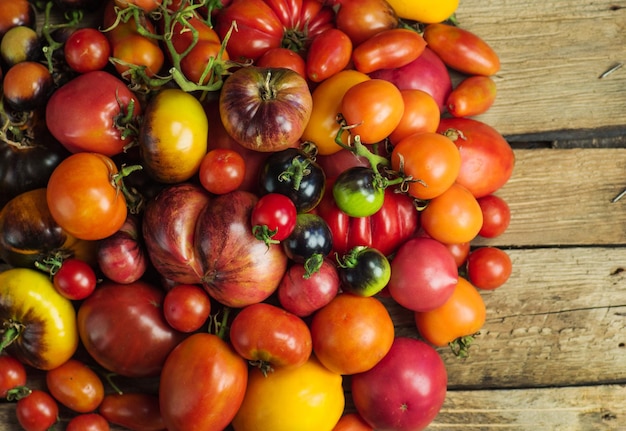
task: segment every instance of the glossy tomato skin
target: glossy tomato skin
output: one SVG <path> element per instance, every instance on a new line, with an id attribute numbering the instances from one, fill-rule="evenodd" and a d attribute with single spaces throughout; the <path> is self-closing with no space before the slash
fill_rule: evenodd
<path id="1" fill-rule="evenodd" d="M 53 284 L 58 292 L 70 300 L 80 300 L 86 298 L 95 290 L 97 281 L 95 272 L 91 266 L 82 260 L 74 258 L 70 258 L 63 261 L 60 269 L 53 275 Z"/>
<path id="2" fill-rule="evenodd" d="M 214 149 L 207 152 L 201 161 L 199 168 L 198 174 L 200 182 L 205 189 L 211 193 L 218 194 L 224 194 L 238 189 L 244 181 L 246 167 L 244 158 L 235 150 L 225 149 Z"/>
<path id="3" fill-rule="evenodd" d="M 51 395 L 44 391 L 35 389 L 27 396 L 17 401 L 16 408 L 16 415 L 19 423 L 25 431 L 46 431 L 52 427 L 58 420 L 59 408 L 57 403 Z"/>
<path id="4" fill-rule="evenodd" d="M 383 206 L 385 195 L 385 189 L 379 186 L 376 179 L 376 174 L 372 168 L 356 166 L 345 170 L 333 181 L 332 191 L 333 197 L 338 208 L 349 216 L 354 217 L 367 217 L 372 215 L 379 211 Z"/>
<path id="5" fill-rule="evenodd" d="M 63 405 L 75 412 L 86 413 L 96 410 L 104 398 L 104 385 L 98 374 L 90 367 L 82 361 L 72 358 L 67 361 L 60 366 L 46 372 L 46 385 L 52 396 Z"/>
<path id="6" fill-rule="evenodd" d="M 447 385 L 447 374 L 444 363 L 435 350 L 422 341 L 406 337 L 396 337 L 387 355 L 375 366 L 370 371 L 352 376 L 351 390 L 356 410 L 370 426 L 377 430 L 412 431 L 425 429 L 438 414 L 446 397 Z"/>
<path id="7" fill-rule="evenodd" d="M 111 46 L 106 36 L 100 30 L 90 27 L 75 30 L 64 44 L 64 58 L 70 68 L 79 73 L 85 73 L 91 71 L 104 69 L 107 65 L 111 54 Z"/>
<path id="8" fill-rule="evenodd" d="M 179 344 L 168 357 L 160 377 L 159 402 L 165 425 L 169 431 L 185 430 L 190 428 L 201 429 L 224 429 L 231 421 L 242 404 L 246 390 L 246 383 L 248 376 L 247 363 L 228 344 L 216 335 L 205 333 L 195 333 Z M 190 386 L 180 384 L 185 381 L 195 383 Z M 212 408 L 205 408 L 208 404 Z"/>
<path id="9" fill-rule="evenodd" d="M 511 211 L 507 202 L 502 198 L 496 195 L 490 194 L 477 199 L 483 215 L 483 224 L 479 232 L 479 235 L 485 238 L 494 238 L 504 233 L 507 229 L 511 220 Z"/>
<path id="10" fill-rule="evenodd" d="M 342 385 L 342 376 L 327 369 L 313 356 L 303 366 L 290 369 L 278 369 L 265 377 L 261 370 L 255 369 L 250 370 L 245 398 L 232 423 L 234 431 L 252 431 L 262 429 L 270 429 L 274 431 L 331 431 L 343 412 L 345 404 L 345 397 Z"/>
<path id="11" fill-rule="evenodd" d="M 332 28 L 317 36 L 312 42 L 307 52 L 306 65 L 306 73 L 308 78 L 313 82 L 320 82 L 332 76 L 347 67 L 351 59 L 353 44 L 349 37 L 342 31 L 336 28 Z"/>
<path id="12" fill-rule="evenodd" d="M 299 317 L 279 307 L 266 303 L 257 303 L 248 306 L 239 311 L 230 324 L 229 340 L 238 354 L 263 370 L 270 373 L 277 368 L 284 367 L 296 368 L 304 364 L 310 357 L 312 350 L 312 342 L 310 330 L 306 323 Z"/>
<path id="13" fill-rule="evenodd" d="M 361 2 L 347 1 L 338 1 L 339 7 L 335 19 L 337 28 L 346 33 L 352 41 L 354 46 L 357 46 L 377 33 L 398 27 L 398 17 L 394 10 L 386 0 L 366 0 Z"/>
<path id="14" fill-rule="evenodd" d="M 452 115 L 456 117 L 469 117 L 478 115 L 484 113 L 492 106 L 495 101 L 497 90 L 496 85 L 491 77 L 480 75 L 466 77 L 464 80 L 455 87 L 448 97 L 446 104 L 447 111 Z"/>
<path id="15" fill-rule="evenodd" d="M 335 426 L 332 431 L 375 431 L 372 427 L 364 421 L 362 417 L 355 412 L 344 414 Z"/>
<path id="16" fill-rule="evenodd" d="M 182 284 L 177 284 L 165 293 L 163 304 L 163 310 L 164 316 L 169 325 L 179 331 L 187 333 L 193 332 L 200 329 L 207 321 L 210 315 L 211 309 L 211 303 L 210 298 L 205 290 L 198 285 Z"/>
<path id="17" fill-rule="evenodd" d="M 278 193 L 269 193 L 260 197 L 251 214 L 251 223 L 256 237 L 272 242 L 285 240 L 291 233 L 295 227 L 297 214 L 296 206 L 288 196 Z"/>
<path id="18" fill-rule="evenodd" d="M 160 431 L 165 429 L 164 421 L 160 411 L 159 397 L 150 393 L 126 392 L 121 394 L 115 393 L 105 395 L 98 411 L 109 423 L 125 427 L 134 431 Z"/>
<path id="19" fill-rule="evenodd" d="M 458 7 L 460 0 L 417 0 L 413 1 L 399 0 L 389 0 L 390 4 L 401 18 L 408 19 L 424 23 L 434 23 L 441 22 L 451 17 Z"/>
<path id="20" fill-rule="evenodd" d="M 2 6 L 2 14 L 0 14 L 0 37 L 2 37 L 9 29 L 19 25 L 25 25 L 31 27 L 35 27 L 36 24 L 35 9 L 27 0 L 4 0 L 1 2 Z"/>
<path id="21" fill-rule="evenodd" d="M 6 354 L 0 355 L 0 399 L 6 399 L 8 391 L 20 386 L 25 386 L 27 377 L 25 366 L 15 358 Z"/>
<path id="22" fill-rule="evenodd" d="M 54 81 L 52 76 L 48 69 L 43 64 L 33 61 L 22 61 L 9 68 L 4 75 L 2 84 L 3 96 L 3 103 L 18 111 L 31 111 L 45 106 L 52 92 L 54 85 Z"/>
<path id="23" fill-rule="evenodd" d="M 392 28 L 394 29 L 384 30 L 372 36 L 357 46 L 352 54 L 352 61 L 356 70 L 366 73 L 370 73 L 376 70 L 398 68 L 406 65 L 417 59 L 425 49 L 426 43 L 420 34 L 412 30 L 401 28 Z"/>
<path id="24" fill-rule="evenodd" d="M 48 370 L 57 367 L 72 357 L 78 346 L 78 335 L 76 329 L 76 315 L 72 303 L 55 290 L 48 276 L 38 270 L 25 268 L 14 268 L 0 273 L 0 319 L 7 331 L 13 325 L 18 325 L 21 329 L 16 339 L 6 347 L 6 351 L 22 363 L 41 370 Z"/>
<path id="25" fill-rule="evenodd" d="M 403 116 L 399 124 L 389 136 L 389 140 L 393 146 L 404 138 L 415 133 L 432 133 L 436 132 L 440 121 L 441 113 L 437 102 L 434 97 L 424 91 L 417 89 L 405 89 L 401 91 L 405 108 Z"/>
<path id="26" fill-rule="evenodd" d="M 316 256 L 324 257 L 328 256 L 332 249 L 332 234 L 326 222 L 318 215 L 311 213 L 300 213 L 296 219 L 296 224 L 292 233 L 281 243 L 287 256 L 292 260 L 296 262 L 302 263 Z"/>
<path id="27" fill-rule="evenodd" d="M 87 413 L 78 415 L 69 420 L 67 424 L 66 431 L 110 431 L 109 423 L 101 414 L 95 413 Z"/>
<path id="28" fill-rule="evenodd" d="M 479 120 L 468 118 L 442 118 L 438 128 L 438 133 L 444 133 L 452 139 L 459 149 L 461 156 L 461 169 L 457 178 L 456 182 L 464 186 L 471 191 L 474 196 L 478 198 L 495 192 L 507 182 L 511 176 L 514 168 L 515 158 L 513 150 L 501 134 L 491 126 Z"/>
<path id="29" fill-rule="evenodd" d="M 500 248 L 485 246 L 471 251 L 467 259 L 467 278 L 476 288 L 487 290 L 493 290 L 502 286 L 509 278 L 512 272 L 512 262 L 508 253 Z"/>
<path id="30" fill-rule="evenodd" d="M 281 47 L 277 47 L 268 49 L 255 63 L 258 67 L 271 68 L 278 68 L 282 67 L 291 69 L 298 73 L 304 77 L 308 76 L 306 70 L 307 68 L 305 60 L 302 56 L 290 49 Z"/>
<path id="31" fill-rule="evenodd" d="M 358 246 L 351 250 L 346 254 L 339 258 L 339 266 L 338 270 L 341 283 L 342 290 L 361 296 L 372 296 L 380 292 L 389 283 L 391 269 L 387 257 L 377 249 L 365 246 Z"/>
<path id="32" fill-rule="evenodd" d="M 125 115 L 132 109 L 132 117 L 137 118 L 142 112 L 141 105 L 138 99 L 128 88 L 125 83 L 110 73 L 98 70 L 79 75 L 55 91 L 50 98 L 46 106 L 46 124 L 53 136 L 71 152 L 91 151 L 111 156 L 121 153 L 125 147 L 131 143 L 131 139 L 125 139 L 114 121 L 121 115 Z"/>

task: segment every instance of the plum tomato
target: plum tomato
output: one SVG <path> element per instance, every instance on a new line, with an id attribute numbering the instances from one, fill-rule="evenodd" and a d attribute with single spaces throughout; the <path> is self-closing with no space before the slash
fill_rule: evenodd
<path id="1" fill-rule="evenodd" d="M 512 262 L 508 253 L 500 248 L 489 246 L 477 248 L 471 251 L 467 259 L 467 276 L 469 281 L 477 288 L 487 290 L 493 290 L 505 284 L 512 272 Z"/>
<path id="2" fill-rule="evenodd" d="M 104 69 L 108 64 L 111 53 L 111 47 L 107 38 L 102 32 L 97 29 L 88 27 L 78 29 L 71 33 L 64 45 L 64 57 L 67 64 L 74 71 L 80 73 L 85 73 L 91 71 Z"/>
<path id="3" fill-rule="evenodd" d="M 497 90 L 496 85 L 492 78 L 488 76 L 476 75 L 467 77 L 456 86 L 448 96 L 446 103 L 446 107 L 448 112 L 455 117 L 470 117 L 485 113 L 491 107 L 495 101 Z"/>
<path id="4" fill-rule="evenodd" d="M 85 299 L 96 289 L 97 279 L 94 269 L 87 263 L 82 260 L 74 258 L 64 259 L 59 269 L 53 274 L 53 284 L 56 290 L 63 296 L 71 300 L 78 300 Z"/>
<path id="5" fill-rule="evenodd" d="M 378 250 L 374 248 L 365 246 L 357 246 L 342 256 L 338 258 L 338 271 L 342 290 L 352 293 L 359 296 L 372 296 L 378 293 L 387 286 L 391 275 L 391 269 L 390 264 L 386 256 Z"/>
<path id="6" fill-rule="evenodd" d="M 85 363 L 77 359 L 72 358 L 59 366 L 46 372 L 46 386 L 51 395 L 59 402 L 73 411 L 81 413 L 87 413 L 96 410 L 104 398 L 104 385 L 98 374 L 90 367 Z"/>
<path id="7" fill-rule="evenodd" d="M 59 408 L 58 404 L 50 394 L 42 390 L 35 389 L 28 395 L 18 400 L 15 408 L 17 419 L 24 431 L 47 431 L 58 421 Z"/>
<path id="8" fill-rule="evenodd" d="M 479 232 L 479 235 L 485 238 L 494 238 L 504 233 L 507 229 L 510 223 L 511 217 L 510 209 L 507 202 L 499 196 L 490 194 L 477 199 L 483 215 L 483 224 Z"/>
<path id="9" fill-rule="evenodd" d="M 229 149 L 217 148 L 207 152 L 202 159 L 198 172 L 200 183 L 209 192 L 215 194 L 224 194 L 237 189 L 241 186 L 245 178 L 246 164 L 245 160 L 237 151 Z"/>
<path id="10" fill-rule="evenodd" d="M 18 387 L 23 386 L 26 384 L 27 375 L 25 366 L 19 361 L 13 357 L 6 354 L 0 354 L 0 399 L 5 399 L 10 391 Z"/>
<path id="11" fill-rule="evenodd" d="M 65 431 L 110 431 L 110 427 L 109 423 L 101 414 L 97 413 L 86 413 L 75 416 L 68 421 Z"/>
<path id="12" fill-rule="evenodd" d="M 115 393 L 105 395 L 104 399 L 98 409 L 99 414 L 112 424 L 118 425 L 132 430 L 145 431 L 160 431 L 165 429 L 164 422 L 160 411 L 159 402 L 159 397 L 151 393 L 129 392 Z"/>
<path id="13" fill-rule="evenodd" d="M 306 76 L 313 82 L 321 82 L 346 68 L 350 62 L 353 48 L 352 42 L 348 36 L 342 31 L 336 28 L 332 28 L 325 31 L 314 38 L 307 52 L 306 63 Z"/>
<path id="14" fill-rule="evenodd" d="M 394 28 L 379 32 L 369 38 L 354 48 L 352 55 L 352 61 L 356 70 L 365 73 L 370 73 L 382 69 L 393 69 L 405 66 L 418 58 L 426 47 L 426 43 L 420 34 L 416 31 L 405 28 Z"/>
<path id="15" fill-rule="evenodd" d="M 296 207 L 292 200 L 286 195 L 278 193 L 269 193 L 260 197 L 253 209 L 251 215 L 251 224 L 255 237 L 268 243 L 277 243 L 287 238 L 291 233 L 295 227 L 296 223 L 297 211 Z"/>
<path id="16" fill-rule="evenodd" d="M 335 21 L 336 27 L 346 33 L 352 41 L 353 45 L 357 46 L 377 33 L 398 27 L 399 21 L 394 9 L 389 4 L 386 0 L 362 0 L 357 2 L 353 1 L 338 1 L 339 7 L 336 14 Z"/>
<path id="17" fill-rule="evenodd" d="M 163 311 L 165 319 L 170 326 L 179 331 L 187 333 L 195 331 L 199 329 L 206 323 L 211 311 L 211 300 L 206 291 L 198 285 L 182 284 L 177 284 L 166 292 L 163 302 Z"/>

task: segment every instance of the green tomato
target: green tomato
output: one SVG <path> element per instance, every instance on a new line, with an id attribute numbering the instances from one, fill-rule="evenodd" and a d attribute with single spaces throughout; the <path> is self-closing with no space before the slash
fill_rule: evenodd
<path id="1" fill-rule="evenodd" d="M 338 272 L 342 289 L 359 296 L 373 296 L 382 290 L 390 280 L 391 272 L 390 264 L 385 255 L 375 248 L 364 246 L 356 246 L 341 258 L 338 259 Z"/>
<path id="2" fill-rule="evenodd" d="M 360 166 L 356 166 L 343 171 L 336 179 L 333 185 L 333 196 L 338 208 L 345 213 L 352 217 L 367 217 L 377 212 L 382 206 L 384 202 L 384 187 L 380 185 L 375 172 L 370 168 Z"/>

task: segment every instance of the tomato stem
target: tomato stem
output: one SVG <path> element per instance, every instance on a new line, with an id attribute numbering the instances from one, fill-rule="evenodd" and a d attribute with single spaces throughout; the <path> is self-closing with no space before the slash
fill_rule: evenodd
<path id="1" fill-rule="evenodd" d="M 55 2 L 51 0 L 46 3 L 44 14 L 44 21 L 41 33 L 47 44 L 42 49 L 47 63 L 48 69 L 51 74 L 54 72 L 54 62 L 53 53 L 63 47 L 64 43 L 55 40 L 52 36 L 52 31 L 63 28 L 74 27 L 82 21 L 83 17 L 83 12 L 79 9 L 72 10 L 65 12 L 64 17 L 67 22 L 60 24 L 51 24 L 51 12 Z"/>
<path id="2" fill-rule="evenodd" d="M 358 263 L 358 259 L 361 254 L 369 247 L 365 246 L 355 246 L 345 254 L 341 256 L 337 253 L 335 253 L 337 263 L 339 267 L 344 268 L 354 268 Z"/>
<path id="3" fill-rule="evenodd" d="M 111 181 L 114 187 L 122 192 L 125 198 L 131 214 L 138 214 L 141 210 L 143 206 L 144 200 L 143 196 L 134 188 L 127 188 L 123 179 L 133 172 L 143 169 L 142 165 L 122 165 L 118 173 L 113 175 L 112 176 Z"/>
<path id="4" fill-rule="evenodd" d="M 1 352 L 19 338 L 25 328 L 24 325 L 11 319 L 7 320 L 9 321 L 5 321 L 3 325 L 5 329 L 4 329 L 0 343 L 0 352 Z"/>
<path id="5" fill-rule="evenodd" d="M 17 386 L 7 391 L 6 396 L 6 400 L 9 401 L 18 401 L 23 398 L 24 398 L 32 393 L 32 390 L 26 386 Z"/>
<path id="6" fill-rule="evenodd" d="M 314 253 L 313 255 L 306 259 L 304 263 L 304 267 L 305 271 L 302 278 L 306 279 L 310 278 L 312 275 L 320 270 L 324 260 L 324 256 L 320 253 Z"/>
<path id="7" fill-rule="evenodd" d="M 453 353 L 456 357 L 464 359 L 469 357 L 469 351 L 470 345 L 474 342 L 476 333 L 472 335 L 464 336 L 456 339 L 449 343 L 449 346 Z"/>
<path id="8" fill-rule="evenodd" d="M 252 227 L 252 232 L 256 239 L 263 241 L 266 245 L 269 250 L 270 244 L 279 244 L 280 241 L 272 238 L 278 233 L 278 229 L 271 230 L 267 225 L 256 225 Z"/>
<path id="9" fill-rule="evenodd" d="M 311 170 L 309 168 L 311 161 L 308 157 L 302 160 L 298 157 L 294 157 L 289 168 L 282 172 L 278 176 L 278 180 L 282 182 L 283 181 L 291 181 L 293 189 L 297 191 L 300 187 L 303 178 L 311 173 Z"/>

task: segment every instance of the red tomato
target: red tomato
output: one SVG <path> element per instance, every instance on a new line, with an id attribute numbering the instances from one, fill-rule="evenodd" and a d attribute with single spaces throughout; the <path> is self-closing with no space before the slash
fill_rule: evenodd
<path id="1" fill-rule="evenodd" d="M 265 372 L 270 372 L 277 368 L 296 368 L 308 361 L 312 351 L 312 342 L 311 333 L 308 326 L 301 318 L 279 307 L 265 303 L 256 303 L 243 308 L 235 317 L 230 325 L 229 339 L 233 347 L 243 358 L 248 360 Z"/>
<path id="2" fill-rule="evenodd" d="M 101 415 L 97 413 L 88 413 L 76 416 L 69 420 L 66 427 L 65 431 L 110 431 L 110 427 L 108 421 Z"/>
<path id="3" fill-rule="evenodd" d="M 288 68 L 294 71 L 306 78 L 306 63 L 302 56 L 290 49 L 281 47 L 269 48 L 255 63 L 258 67 L 277 67 Z"/>
<path id="4" fill-rule="evenodd" d="M 64 45 L 64 57 L 67 64 L 70 68 L 79 73 L 85 73 L 91 71 L 104 69 L 107 65 L 111 54 L 111 47 L 107 38 L 102 32 L 97 29 L 88 27 L 75 30 L 69 37 Z"/>
<path id="5" fill-rule="evenodd" d="M 408 193 L 415 198 L 423 200 L 433 199 L 448 190 L 455 181 L 460 171 L 461 163 L 461 158 L 459 150 L 451 140 L 445 136 L 437 133 L 418 133 L 407 136 L 395 145 L 391 155 L 391 165 L 394 170 L 401 173 L 407 178 L 414 181 L 409 182 Z"/>
<path id="6" fill-rule="evenodd" d="M 242 404 L 246 389 L 248 370 L 246 361 L 241 357 L 224 341 L 215 335 L 204 333 L 197 333 L 190 336 L 176 347 L 168 357 L 160 376 L 159 393 L 160 408 L 166 427 L 169 431 L 176 431 L 192 429 L 224 429 L 230 423 Z M 191 382 L 194 384 L 181 384 L 181 382 Z"/>
<path id="7" fill-rule="evenodd" d="M 461 169 L 457 178 L 456 182 L 466 187 L 477 198 L 493 193 L 501 187 L 508 181 L 512 174 L 515 162 L 515 155 L 509 144 L 497 130 L 485 123 L 474 119 L 466 118 L 442 118 L 438 128 L 438 133 L 444 133 L 452 139 L 459 149 L 461 156 Z"/>
<path id="8" fill-rule="evenodd" d="M 386 0 L 362 0 L 360 1 L 338 1 L 339 7 L 336 16 L 336 27 L 346 33 L 350 38 L 355 46 L 357 46 L 377 33 L 386 30 L 397 28 L 399 21 L 395 12 Z"/>
<path id="9" fill-rule="evenodd" d="M 446 103 L 446 107 L 449 113 L 456 117 L 465 117 L 478 115 L 486 112 L 492 106 L 495 101 L 497 91 L 495 82 L 488 76 L 477 75 L 468 77 L 459 83 L 448 96 Z"/>
<path id="10" fill-rule="evenodd" d="M 510 256 L 504 250 L 494 247 L 481 247 L 472 251 L 469 255 L 467 261 L 467 276 L 469 281 L 476 287 L 480 289 L 493 290 L 505 284 L 512 272 L 512 262 Z"/>
<path id="11" fill-rule="evenodd" d="M 352 55 L 352 59 L 355 69 L 364 73 L 370 73 L 382 69 L 393 69 L 405 66 L 418 58 L 422 53 L 426 47 L 426 43 L 420 34 L 415 31 L 403 28 L 394 28 L 377 33 L 357 46 L 356 46 Z"/>
<path id="12" fill-rule="evenodd" d="M 0 355 L 0 399 L 6 398 L 8 391 L 17 387 L 25 385 L 27 377 L 24 365 L 19 361 L 11 356 L 4 354 Z"/>
<path id="13" fill-rule="evenodd" d="M 198 174 L 201 185 L 209 192 L 215 194 L 224 194 L 238 189 L 242 184 L 245 178 L 246 164 L 245 160 L 237 151 L 229 149 L 214 149 L 207 152 L 202 158 L 199 169 Z"/>
<path id="14" fill-rule="evenodd" d="M 105 238 L 113 234 L 120 229 L 126 220 L 127 212 L 126 200 L 119 187 L 112 185 L 118 172 L 117 168 L 110 158 L 98 153 L 77 153 L 66 158 L 56 167 L 49 179 L 46 191 L 46 198 L 51 215 L 57 224 L 76 238 L 87 240 L 97 240 Z"/>
<path id="15" fill-rule="evenodd" d="M 506 231 L 510 223 L 511 215 L 510 209 L 506 201 L 502 198 L 498 196 L 490 194 L 477 199 L 483 215 L 483 224 L 479 232 L 479 235 L 485 238 L 494 238 L 500 235 Z"/>
<path id="16" fill-rule="evenodd" d="M 253 208 L 251 215 L 251 224 L 256 237 L 263 240 L 271 242 L 279 242 L 287 238 L 294 230 L 296 223 L 297 211 L 294 203 L 288 196 L 278 193 L 268 193 L 260 198 Z"/>
<path id="17" fill-rule="evenodd" d="M 341 112 L 348 126 L 353 126 L 349 132 L 354 136 L 359 135 L 362 143 L 369 144 L 378 143 L 387 137 L 399 124 L 404 112 L 404 102 L 399 89 L 395 85 L 388 81 L 380 79 L 370 79 L 363 82 L 358 83 L 346 90 L 341 103 Z"/>
<path id="18" fill-rule="evenodd" d="M 96 275 L 92 267 L 82 260 L 74 258 L 70 258 L 64 260 L 61 266 L 53 277 L 53 283 L 56 290 L 65 297 L 72 300 L 76 300 L 85 299 L 95 290 L 97 281 Z"/>
<path id="19" fill-rule="evenodd" d="M 347 67 L 351 58 L 353 45 L 349 37 L 342 31 L 332 27 L 314 38 L 307 52 L 306 65 L 306 75 L 312 82 L 320 82 L 339 72 Z"/>
<path id="20" fill-rule="evenodd" d="M 404 113 L 399 124 L 389 136 L 390 141 L 394 146 L 402 139 L 414 133 L 432 133 L 436 132 L 440 121 L 441 113 L 438 105 L 435 99 L 429 94 L 421 90 L 415 89 L 406 89 L 401 91 L 404 103 Z"/>
<path id="21" fill-rule="evenodd" d="M 358 413 L 354 412 L 350 413 L 344 414 L 335 426 L 332 431 L 375 431 L 370 425 L 366 423 L 362 417 Z"/>
<path id="22" fill-rule="evenodd" d="M 195 331 L 199 329 L 206 323 L 211 311 L 211 302 L 207 292 L 201 286 L 185 284 L 179 284 L 168 290 L 165 295 L 163 303 L 163 310 L 164 316 L 168 324 L 177 330 L 186 333 Z"/>
<path id="23" fill-rule="evenodd" d="M 322 364 L 331 371 L 344 375 L 350 375 L 367 371 L 373 367 L 387 354 L 394 340 L 394 324 L 386 308 L 377 298 L 359 296 L 348 293 L 340 293 L 328 304 L 315 313 L 310 325 L 313 343 L 313 352 Z"/>
<path id="24" fill-rule="evenodd" d="M 141 9 L 145 12 L 150 12 L 156 9 L 162 4 L 162 0 L 115 0 L 115 4 L 123 8 L 128 7 L 128 5 L 132 5 L 136 6 Z"/>
<path id="25" fill-rule="evenodd" d="M 455 260 L 457 267 L 461 267 L 465 263 L 470 251 L 471 247 L 471 242 L 462 242 L 464 243 L 450 244 L 444 244 L 449 249 Z"/>
<path id="26" fill-rule="evenodd" d="M 25 431 L 46 431 L 52 427 L 57 421 L 59 412 L 58 404 L 51 395 L 41 390 L 33 390 L 30 394 L 17 401 L 16 406 L 16 414 L 19 423 Z"/>
<path id="27" fill-rule="evenodd" d="M 161 431 L 165 429 L 165 425 L 160 411 L 159 398 L 155 395 L 147 393 L 140 393 L 126 392 L 122 394 L 109 394 L 105 396 L 98 410 L 101 415 L 110 423 L 124 427 L 134 431 Z"/>
<path id="28" fill-rule="evenodd" d="M 100 404 L 104 397 L 104 386 L 98 374 L 91 368 L 84 363 L 76 359 L 70 359 L 60 366 L 46 372 L 46 385 L 52 396 L 59 402 L 70 409 L 76 412 L 83 413 L 94 411 Z"/>
<path id="29" fill-rule="evenodd" d="M 465 29 L 456 26 L 440 23 L 428 24 L 424 31 L 423 36 L 431 49 L 451 68 L 468 75 L 483 75 L 488 76 L 493 75 L 499 71 L 500 67 L 500 60 L 493 48 L 477 35 Z"/>
<path id="30" fill-rule="evenodd" d="M 469 242 L 477 236 L 482 224 L 482 212 L 476 199 L 467 188 L 459 184 L 455 183 L 443 193 L 430 201 L 421 214 L 420 222 L 423 229 L 433 238 L 445 244 L 451 244 Z"/>
<path id="31" fill-rule="evenodd" d="M 89 151 L 111 156 L 121 153 L 125 147 L 131 143 L 132 139 L 123 137 L 122 130 L 124 126 L 120 119 L 130 112 L 132 118 L 136 119 L 141 113 L 141 107 L 139 101 L 128 88 L 125 83 L 111 74 L 103 71 L 92 71 L 78 76 L 55 91 L 50 98 L 46 106 L 46 125 L 55 138 L 71 152 Z"/>

